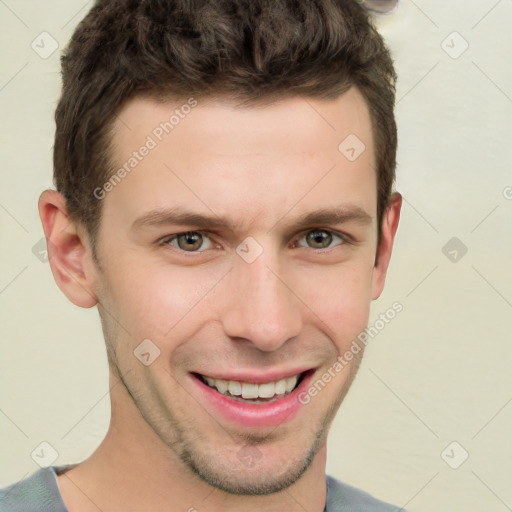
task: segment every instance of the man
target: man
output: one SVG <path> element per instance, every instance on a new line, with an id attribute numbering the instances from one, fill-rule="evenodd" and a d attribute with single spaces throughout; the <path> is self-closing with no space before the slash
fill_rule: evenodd
<path id="1" fill-rule="evenodd" d="M 109 432 L 97 450 L 81 464 L 48 468 L 1 491 L 2 510 L 136 511 L 251 510 L 283 511 L 388 511 L 396 508 L 325 475 L 327 430 L 357 373 L 365 347 L 342 365 L 338 360 L 368 323 L 370 301 L 381 295 L 400 214 L 401 196 L 392 192 L 395 165 L 394 70 L 384 42 L 355 1 L 288 2 L 284 0 L 197 2 L 182 0 L 99 0 L 77 29 L 63 58 L 63 91 L 57 110 L 54 156 L 56 189 L 42 193 L 38 206 L 48 244 L 52 271 L 59 287 L 75 305 L 99 308 L 108 353 L 112 410 Z"/>

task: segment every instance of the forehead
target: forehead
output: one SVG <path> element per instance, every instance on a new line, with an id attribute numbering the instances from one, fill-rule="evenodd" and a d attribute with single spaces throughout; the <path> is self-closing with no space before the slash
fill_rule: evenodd
<path id="1" fill-rule="evenodd" d="M 303 97 L 292 97 L 272 103 L 244 107 L 223 99 L 197 99 L 192 97 L 174 102 L 165 102 L 145 97 L 136 97 L 126 104 L 118 116 L 114 128 L 114 141 L 128 147 L 136 147 L 140 142 L 140 132 L 146 133 L 160 143 L 164 139 L 173 139 L 179 142 L 192 138 L 196 144 L 200 139 L 213 136 L 219 153 L 224 146 L 231 152 L 246 153 L 252 149 L 259 149 L 264 145 L 267 151 L 278 145 L 282 151 L 282 142 L 286 141 L 294 152 L 301 146 L 304 151 L 336 148 L 338 140 L 351 133 L 356 134 L 367 145 L 371 145 L 370 118 L 366 102 L 357 88 L 353 87 L 335 100 L 321 100 Z M 200 151 L 204 145 L 199 145 L 196 149 Z"/>
<path id="2" fill-rule="evenodd" d="M 270 222 L 295 204 L 299 209 L 312 208 L 319 202 L 358 202 L 372 213 L 376 202 L 376 181 L 370 116 L 364 99 L 357 89 L 353 88 L 335 100 L 318 100 L 302 98 L 291 98 L 260 106 L 240 107 L 226 101 L 189 98 L 181 102 L 161 102 L 146 98 L 135 98 L 120 112 L 113 133 L 112 148 L 116 171 L 123 169 L 122 176 L 109 191 L 104 203 L 104 209 L 123 216 L 126 223 L 148 209 L 193 204 L 204 212 L 208 210 L 224 216 L 243 214 L 248 221 L 266 219 Z"/>

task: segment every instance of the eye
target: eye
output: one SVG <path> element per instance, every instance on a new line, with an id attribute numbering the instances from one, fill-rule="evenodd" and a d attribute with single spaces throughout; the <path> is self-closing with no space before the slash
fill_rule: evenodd
<path id="1" fill-rule="evenodd" d="M 199 232 L 194 232 L 193 231 L 181 233 L 169 237 L 162 241 L 162 244 L 167 244 L 177 249 L 188 252 L 201 252 L 213 247 L 211 240 L 205 235 Z"/>
<path id="2" fill-rule="evenodd" d="M 307 247 L 315 249 L 326 249 L 334 246 L 339 245 L 345 242 L 340 236 L 330 231 L 325 230 L 321 229 L 315 229 L 308 232 L 298 240 L 298 245 L 301 247 Z M 332 245 L 332 243 L 337 241 L 338 242 Z"/>

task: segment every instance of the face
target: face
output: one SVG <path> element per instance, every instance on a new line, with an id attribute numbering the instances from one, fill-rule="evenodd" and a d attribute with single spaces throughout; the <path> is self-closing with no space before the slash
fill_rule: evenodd
<path id="1" fill-rule="evenodd" d="M 352 89 L 334 101 L 289 99 L 267 106 L 240 108 L 222 101 L 188 102 L 189 107 L 135 98 L 121 111 L 113 138 L 113 152 L 118 169 L 127 164 L 117 180 L 96 193 L 103 198 L 95 285 L 113 374 L 120 377 L 130 400 L 116 407 L 137 407 L 143 420 L 168 448 L 169 457 L 213 486 L 237 494 L 266 494 L 285 488 L 301 476 L 325 444 L 328 428 L 358 368 L 362 351 L 310 400 L 303 399 L 309 388 L 329 370 L 367 324 L 370 301 L 381 293 L 387 259 L 375 266 L 377 247 L 377 189 L 370 118 L 364 101 L 358 90 Z M 340 151 L 338 145 L 353 133 L 366 147 L 359 156 Z"/>

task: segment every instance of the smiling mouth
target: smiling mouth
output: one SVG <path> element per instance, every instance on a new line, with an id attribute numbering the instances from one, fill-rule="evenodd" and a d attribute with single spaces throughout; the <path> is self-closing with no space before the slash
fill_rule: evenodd
<path id="1" fill-rule="evenodd" d="M 283 398 L 289 395 L 297 388 L 307 372 L 303 373 L 276 381 L 259 384 L 241 381 L 226 380 L 211 377 L 199 374 L 194 375 L 208 386 L 217 392 L 230 398 L 237 401 L 254 404 L 274 402 Z"/>

